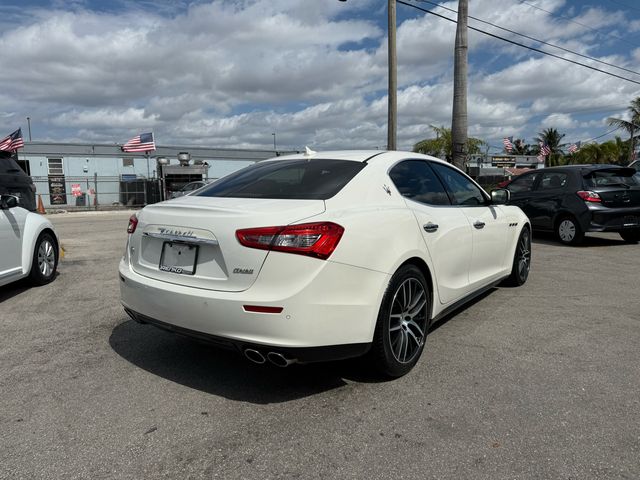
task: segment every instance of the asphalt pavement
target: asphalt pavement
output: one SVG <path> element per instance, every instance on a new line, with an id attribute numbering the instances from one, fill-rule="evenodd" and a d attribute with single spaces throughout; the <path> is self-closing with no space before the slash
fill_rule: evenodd
<path id="1" fill-rule="evenodd" d="M 216 479 L 639 479 L 640 475 L 640 306 L 638 291 L 640 245 L 625 245 L 616 234 L 590 235 L 583 247 L 563 247 L 548 237 L 534 237 L 532 270 L 528 283 L 520 288 L 498 288 L 434 326 L 421 361 L 407 377 L 385 383 L 363 372 L 363 365 L 356 361 L 279 368 L 251 364 L 239 355 L 216 349 L 131 321 L 120 307 L 117 266 L 125 245 L 128 212 L 51 214 L 66 251 L 55 282 L 35 289 L 22 282 L 0 289 L 0 479 Z"/>

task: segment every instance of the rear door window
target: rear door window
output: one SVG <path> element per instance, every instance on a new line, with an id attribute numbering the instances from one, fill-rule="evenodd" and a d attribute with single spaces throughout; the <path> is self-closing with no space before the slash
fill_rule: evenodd
<path id="1" fill-rule="evenodd" d="M 367 163 L 346 160 L 303 159 L 260 162 L 252 165 L 230 175 L 199 191 L 195 196 L 216 197 L 291 199 L 316 199 L 325 200 L 334 196 L 360 171 L 365 167 Z"/>
<path id="2" fill-rule="evenodd" d="M 451 203 L 444 187 L 426 161 L 420 160 L 407 160 L 399 163 L 392 168 L 389 174 L 396 187 L 403 197 L 422 203 L 430 205 L 450 205 Z"/>
<path id="3" fill-rule="evenodd" d="M 536 190 L 555 190 L 564 188 L 568 182 L 568 174 L 563 172 L 544 172 L 538 185 Z"/>

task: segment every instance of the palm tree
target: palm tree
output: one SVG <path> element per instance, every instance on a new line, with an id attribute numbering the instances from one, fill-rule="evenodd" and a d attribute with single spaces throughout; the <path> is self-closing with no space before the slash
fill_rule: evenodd
<path id="1" fill-rule="evenodd" d="M 532 146 L 525 143 L 525 139 L 516 139 L 513 143 L 513 148 L 510 153 L 514 155 L 532 155 Z"/>
<path id="2" fill-rule="evenodd" d="M 633 154 L 635 151 L 635 139 L 636 133 L 640 128 L 640 97 L 637 97 L 631 101 L 627 110 L 629 114 L 630 120 L 625 120 L 611 117 L 607 119 L 609 125 L 624 129 L 628 132 L 630 137 L 629 141 L 630 145 L 629 157 L 629 162 L 633 161 Z"/>
<path id="3" fill-rule="evenodd" d="M 467 30 L 468 0 L 459 0 L 458 5 L 458 13 L 454 52 L 454 75 L 452 121 L 452 149 L 453 153 L 452 160 L 453 164 L 459 168 L 464 168 L 467 153 L 471 153 L 468 138 L 467 128 L 468 124 L 467 113 L 467 69 L 468 51 Z"/>
<path id="4" fill-rule="evenodd" d="M 562 163 L 563 155 L 562 148 L 565 144 L 560 143 L 565 134 L 561 134 L 554 128 L 548 128 L 541 131 L 535 139 L 538 145 L 541 143 L 547 145 L 551 151 L 548 160 L 548 166 L 559 165 Z M 539 147 L 538 147 L 537 153 L 541 152 Z"/>
<path id="5" fill-rule="evenodd" d="M 594 142 L 582 146 L 579 151 L 572 155 L 566 156 L 566 162 L 574 164 L 612 164 L 618 162 L 621 154 L 624 150 L 621 151 L 621 145 L 617 140 L 612 140 L 598 144 Z"/>
<path id="6" fill-rule="evenodd" d="M 437 127 L 430 124 L 430 128 L 436 133 L 436 138 L 431 138 L 422 140 L 416 143 L 413 148 L 414 152 L 430 155 L 447 160 L 450 163 L 453 157 L 452 146 L 452 130 L 444 127 L 445 126 Z M 482 153 L 482 147 L 487 144 L 483 140 L 475 138 L 468 138 L 467 142 L 468 154 L 478 154 Z"/>

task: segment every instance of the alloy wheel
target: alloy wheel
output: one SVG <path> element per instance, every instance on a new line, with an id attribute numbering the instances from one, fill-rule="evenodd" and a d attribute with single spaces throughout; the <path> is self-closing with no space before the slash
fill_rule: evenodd
<path id="1" fill-rule="evenodd" d="M 526 230 L 522 232 L 518 245 L 517 259 L 518 271 L 519 278 L 524 282 L 527 278 L 530 270 L 531 256 L 531 241 L 530 236 Z"/>
<path id="2" fill-rule="evenodd" d="M 55 252 L 54 248 L 52 244 L 49 240 L 45 239 L 40 244 L 38 251 L 38 258 L 37 256 L 38 267 L 43 276 L 47 277 L 51 276 L 54 270 L 55 264 Z"/>
<path id="3" fill-rule="evenodd" d="M 408 278 L 399 286 L 394 295 L 391 307 L 389 326 L 389 337 L 392 354 L 399 363 L 409 363 L 418 355 L 425 340 L 427 324 L 427 295 L 421 282 L 414 278 Z"/>

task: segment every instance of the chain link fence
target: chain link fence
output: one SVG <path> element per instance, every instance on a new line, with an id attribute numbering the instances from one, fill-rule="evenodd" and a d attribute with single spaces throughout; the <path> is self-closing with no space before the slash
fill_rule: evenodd
<path id="1" fill-rule="evenodd" d="M 124 175 L 112 177 L 94 175 L 81 177 L 59 176 L 51 175 L 47 177 L 37 176 L 31 177 L 36 187 L 36 197 L 40 198 L 44 207 L 48 209 L 80 210 L 132 208 L 138 208 L 162 200 L 162 183 L 160 179 L 151 179 L 129 175 Z"/>

